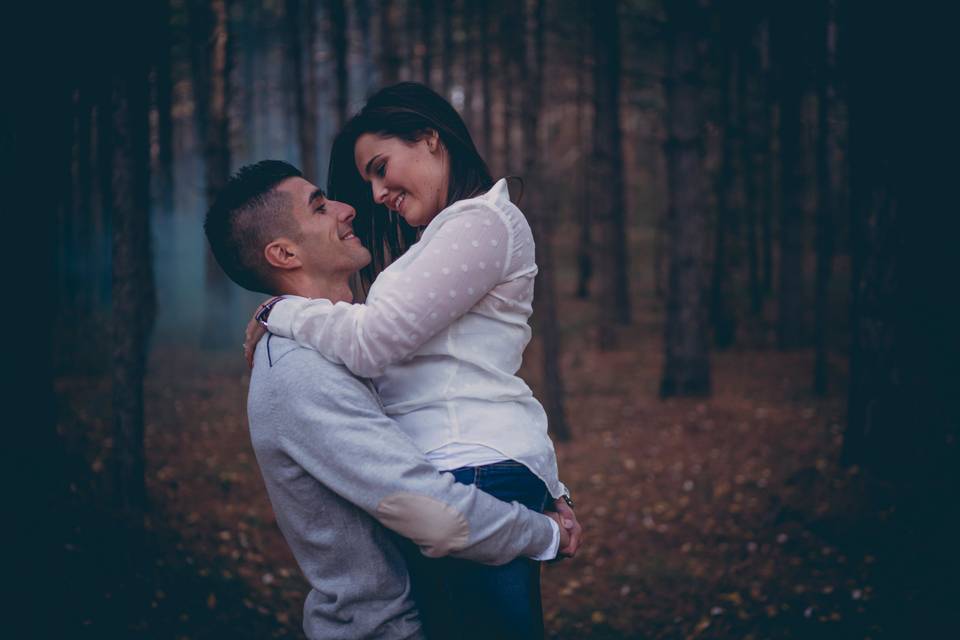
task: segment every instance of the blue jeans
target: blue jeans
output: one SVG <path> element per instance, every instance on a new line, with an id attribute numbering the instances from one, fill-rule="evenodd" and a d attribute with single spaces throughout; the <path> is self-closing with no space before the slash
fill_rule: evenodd
<path id="1" fill-rule="evenodd" d="M 410 558 L 410 570 L 415 595 L 428 638 L 438 640 L 475 639 L 496 640 L 520 640 L 541 639 L 544 633 L 540 587 L 540 563 L 527 558 L 517 558 L 505 565 L 491 566 L 450 558 L 429 559 L 417 553 L 415 558 Z M 550 496 L 544 483 L 525 466 L 512 460 L 491 465 L 461 468 L 450 472 L 459 484 L 473 484 L 479 489 L 505 502 L 516 501 L 533 510 L 542 512 Z"/>

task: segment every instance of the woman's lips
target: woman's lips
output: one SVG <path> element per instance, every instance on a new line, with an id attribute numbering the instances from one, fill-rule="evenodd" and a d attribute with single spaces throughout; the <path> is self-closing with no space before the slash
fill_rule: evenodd
<path id="1" fill-rule="evenodd" d="M 398 213 L 402 213 L 402 206 L 405 200 L 406 194 L 407 193 L 403 192 L 394 199 L 392 209 Z"/>

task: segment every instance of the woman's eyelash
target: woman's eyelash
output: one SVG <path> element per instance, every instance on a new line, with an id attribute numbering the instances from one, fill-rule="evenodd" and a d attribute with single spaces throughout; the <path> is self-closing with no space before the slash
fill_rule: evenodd
<path id="1" fill-rule="evenodd" d="M 376 174 L 380 177 L 382 178 L 385 176 L 386 162 L 379 164 L 376 170 Z"/>

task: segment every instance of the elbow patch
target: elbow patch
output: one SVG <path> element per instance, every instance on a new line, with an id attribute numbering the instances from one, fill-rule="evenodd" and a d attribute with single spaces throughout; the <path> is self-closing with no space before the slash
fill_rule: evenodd
<path id="1" fill-rule="evenodd" d="M 401 493 L 391 495 L 383 499 L 378 505 L 376 511 L 378 518 L 385 526 L 410 539 L 421 548 L 423 554 L 432 558 L 442 557 L 466 547 L 469 540 L 469 526 L 463 515 L 449 505 L 428 496 Z"/>

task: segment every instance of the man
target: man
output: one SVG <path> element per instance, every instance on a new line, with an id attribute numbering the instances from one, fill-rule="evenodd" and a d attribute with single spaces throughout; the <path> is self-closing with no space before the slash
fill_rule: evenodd
<path id="1" fill-rule="evenodd" d="M 521 555 L 541 560 L 573 554 L 579 544 L 579 528 L 571 511 L 565 512 L 563 528 L 558 515 L 544 516 L 514 503 L 509 505 L 437 471 L 383 412 L 372 386 L 316 353 L 278 336 L 269 336 L 258 343 L 247 401 L 252 443 L 281 529 L 312 589 L 304 606 L 304 629 L 309 638 L 420 638 L 424 636 L 403 559 L 391 536 L 376 521 L 414 542 L 427 557 L 448 556 L 499 565 Z M 352 233 L 353 209 L 325 198 L 323 192 L 302 178 L 298 170 L 284 162 L 266 161 L 239 170 L 208 212 L 205 229 L 213 253 L 227 274 L 242 287 L 267 293 L 352 301 L 349 278 L 370 261 L 370 254 Z"/>

